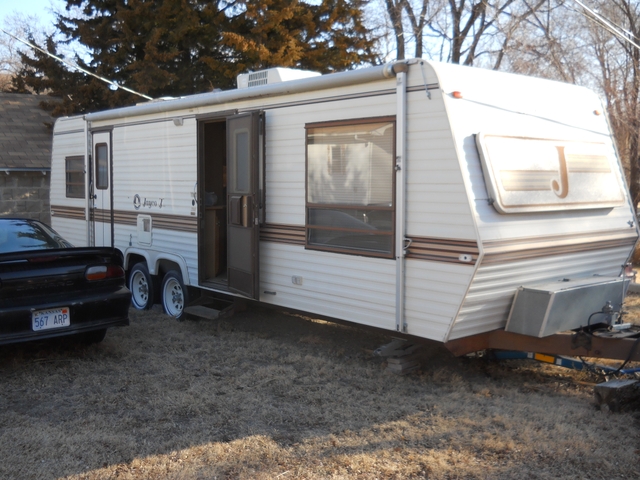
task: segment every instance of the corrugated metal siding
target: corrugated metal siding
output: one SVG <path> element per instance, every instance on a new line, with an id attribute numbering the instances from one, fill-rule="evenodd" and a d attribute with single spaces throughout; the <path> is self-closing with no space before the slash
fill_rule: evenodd
<path id="1" fill-rule="evenodd" d="M 462 173 L 456 153 L 448 117 L 443 104 L 441 90 L 430 90 L 431 100 L 423 90 L 408 94 L 407 153 L 408 157 L 407 174 L 407 184 L 406 231 L 408 236 L 434 237 L 443 239 L 476 241 L 474 222 L 464 186 Z M 407 259 L 405 277 L 405 320 L 409 334 L 440 341 L 444 339 L 458 310 L 473 275 L 474 265 L 462 265 Z M 411 85 L 418 85 L 423 81 L 418 67 L 412 67 L 410 75 Z M 428 84 L 437 82 L 431 67 L 425 66 Z"/>
<path id="2" fill-rule="evenodd" d="M 605 276 L 618 276 L 629 253 L 629 247 L 621 247 L 590 252 L 534 259 L 523 261 L 481 266 L 476 275 L 448 339 L 459 338 L 500 328 L 504 328 L 516 289 L 520 286 L 531 286 L 561 280 L 565 278 L 580 278 L 592 276 L 596 273 Z"/>
<path id="3" fill-rule="evenodd" d="M 260 301 L 333 317 L 387 329 L 395 329 L 395 262 L 391 260 L 335 254 L 306 250 L 301 246 L 287 245 L 270 242 L 261 242 L 261 270 Z M 291 279 L 293 275 L 302 277 L 303 285 L 294 285 Z"/>
<path id="4" fill-rule="evenodd" d="M 304 225 L 305 221 L 305 137 L 304 124 L 301 124 L 300 111 L 288 116 L 289 109 L 266 112 L 265 194 L 266 218 L 268 223 L 281 223 L 293 225 Z"/>
<path id="5" fill-rule="evenodd" d="M 71 156 L 84 156 L 85 152 L 84 131 L 84 122 L 81 116 L 80 117 L 62 118 L 57 120 L 54 127 L 54 138 L 52 150 L 50 193 L 50 203 L 53 207 L 58 206 L 65 206 L 72 207 L 78 211 L 86 209 L 87 200 L 83 198 L 66 198 L 66 167 L 65 158 Z M 87 246 L 87 229 L 85 221 L 59 217 L 54 214 L 51 218 L 52 227 L 75 246 Z"/>
<path id="6" fill-rule="evenodd" d="M 305 250 L 304 247 L 263 241 L 261 245 L 261 286 L 260 301 L 388 329 L 395 329 L 395 262 L 389 260 Z M 395 95 L 377 96 L 375 102 L 365 99 L 353 99 L 330 103 L 298 106 L 266 111 L 266 161 L 265 170 L 266 192 L 266 223 L 305 226 L 305 123 L 391 115 L 395 114 Z M 294 275 L 303 278 L 303 285 L 296 285 L 291 281 Z"/>
<path id="7" fill-rule="evenodd" d="M 198 285 L 197 254 L 197 239 L 196 235 L 167 229 L 159 229 L 154 227 L 152 230 L 152 244 L 150 247 L 146 245 L 141 245 L 137 243 L 137 231 L 136 227 L 127 225 L 118 225 L 114 234 L 116 247 L 124 251 L 129 245 L 131 238 L 131 246 L 135 249 L 148 251 L 152 265 L 156 265 L 156 260 L 164 258 L 174 261 L 181 259 L 186 266 L 188 271 L 188 276 L 183 279 L 185 284 Z M 156 267 L 150 266 L 151 270 Z"/>
<path id="8" fill-rule="evenodd" d="M 467 266 L 411 260 L 406 260 L 405 314 L 407 325 L 407 333 L 414 335 L 439 341 L 443 341 L 457 312 L 473 274 L 474 266 Z"/>
<path id="9" fill-rule="evenodd" d="M 140 124 L 113 128 L 112 141 L 114 209 L 116 213 L 116 224 L 114 234 L 116 246 L 125 251 L 130 246 L 148 251 L 153 265 L 158 258 L 181 259 L 188 269 L 184 280 L 186 284 L 198 285 L 197 254 L 197 232 L 184 232 L 183 220 L 195 219 L 197 211 L 192 202 L 196 191 L 197 145 L 196 122 L 194 118 L 186 118 L 181 126 L 176 126 L 171 119 L 151 124 Z M 152 223 L 152 246 L 140 245 L 137 241 L 137 226 L 122 224 L 136 221 L 137 215 L 152 215 L 165 220 Z M 143 203 L 146 199 L 157 204 L 135 209 L 133 202 L 136 193 Z M 171 228 L 171 216 L 175 216 L 176 228 Z M 158 228 L 158 223 L 167 224 L 167 228 Z"/>
<path id="10" fill-rule="evenodd" d="M 462 174 L 455 150 L 449 122 L 442 100 L 442 92 L 438 90 L 431 90 L 431 99 L 427 98 L 424 92 L 412 92 L 408 96 L 407 151 L 408 158 L 407 173 L 407 235 L 476 240 L 476 234 L 473 219 L 464 187 Z M 414 72 L 412 81 L 417 83 L 421 80 L 419 72 Z"/>
<path id="11" fill-rule="evenodd" d="M 480 237 L 483 242 L 536 235 L 544 235 L 624 228 L 628 220 L 633 220 L 629 206 L 611 209 L 571 210 L 556 212 L 501 215 L 490 205 L 474 135 L 481 132 L 504 134 L 514 133 L 546 138 L 585 138 L 591 141 L 605 142 L 613 155 L 613 145 L 604 116 L 593 115 L 594 110 L 604 110 L 597 96 L 586 89 L 560 83 L 506 74 L 494 75 L 490 72 L 474 69 L 471 75 L 462 75 L 459 69 L 452 69 L 447 66 L 439 66 L 438 71 L 445 91 L 460 90 L 464 96 L 463 100 L 445 97 L 447 110 L 454 129 L 455 140 L 469 193 L 469 201 L 474 212 Z M 624 184 L 620 173 L 620 183 Z"/>
<path id="12" fill-rule="evenodd" d="M 160 123 L 136 125 L 113 129 L 113 167 L 114 209 L 119 210 L 127 210 L 134 211 L 133 202 L 134 195 L 153 200 L 163 199 L 162 208 L 156 207 L 148 208 L 142 207 L 136 212 L 141 213 L 148 212 L 191 216 L 193 209 L 192 201 L 196 186 L 197 145 L 196 140 L 197 136 L 195 119 L 185 119 L 183 126 L 175 126 L 171 120 Z"/>
<path id="13" fill-rule="evenodd" d="M 586 247 L 603 232 L 629 229 L 627 222 L 634 219 L 629 206 L 610 209 L 570 210 L 555 212 L 501 215 L 490 204 L 474 136 L 479 133 L 511 134 L 545 138 L 583 138 L 607 143 L 613 149 L 605 117 L 593 115 L 594 110 L 604 110 L 596 95 L 583 88 L 531 78 L 474 70 L 466 75 L 460 69 L 440 64 L 437 73 L 445 94 L 455 91 L 463 92 L 463 100 L 445 95 L 445 104 L 451 122 L 471 209 L 474 214 L 482 249 L 491 249 L 486 264 L 480 264 L 448 339 L 458 338 L 504 327 L 517 286 L 553 281 L 566 277 L 582 277 L 597 274 L 618 276 L 632 246 L 605 247 L 595 250 Z M 516 239 L 528 239 L 526 250 L 538 249 L 537 258 L 515 261 L 504 258 L 496 262 L 502 245 L 507 250 Z M 574 253 L 560 254 L 541 239 L 552 237 L 560 238 L 564 235 L 579 235 L 586 248 L 581 253 L 579 243 L 574 242 Z"/>
<path id="14" fill-rule="evenodd" d="M 86 222 L 83 220 L 76 220 L 65 218 L 59 218 L 54 216 L 51 223 L 53 228 L 68 241 L 73 245 L 77 247 L 82 247 L 87 246 L 87 231 Z"/>

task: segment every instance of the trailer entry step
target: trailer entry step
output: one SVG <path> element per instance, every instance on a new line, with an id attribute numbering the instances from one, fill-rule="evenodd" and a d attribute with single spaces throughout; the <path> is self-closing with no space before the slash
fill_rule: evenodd
<path id="1" fill-rule="evenodd" d="M 219 318 L 220 310 L 215 309 L 211 308 L 201 305 L 196 305 L 185 308 L 185 314 L 192 318 L 212 320 Z"/>
<path id="2" fill-rule="evenodd" d="M 185 308 L 185 313 L 187 318 L 196 319 L 214 320 L 226 316 L 230 316 L 233 312 L 233 303 L 216 301 L 212 304 L 203 304 L 193 305 Z M 217 308 L 214 308 L 214 304 Z"/>

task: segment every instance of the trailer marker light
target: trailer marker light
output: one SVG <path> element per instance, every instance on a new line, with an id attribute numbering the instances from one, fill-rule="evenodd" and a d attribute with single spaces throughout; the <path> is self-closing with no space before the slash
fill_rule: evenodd
<path id="1" fill-rule="evenodd" d="M 463 97 L 462 93 L 459 91 L 455 91 L 451 93 L 452 97 L 458 99 L 462 99 Z"/>
<path id="2" fill-rule="evenodd" d="M 599 116 L 603 113 L 599 110 L 597 109 L 593 111 L 594 115 Z"/>

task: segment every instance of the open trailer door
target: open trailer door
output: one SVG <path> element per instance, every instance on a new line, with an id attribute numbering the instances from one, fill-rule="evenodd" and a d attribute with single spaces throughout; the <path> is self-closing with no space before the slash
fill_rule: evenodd
<path id="1" fill-rule="evenodd" d="M 259 245 L 260 187 L 259 176 L 261 112 L 251 112 L 227 117 L 227 242 L 227 268 L 229 289 L 253 299 L 259 299 Z"/>

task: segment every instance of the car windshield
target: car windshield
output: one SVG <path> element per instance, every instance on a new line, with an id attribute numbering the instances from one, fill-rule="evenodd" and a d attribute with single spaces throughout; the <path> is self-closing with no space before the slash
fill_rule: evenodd
<path id="1" fill-rule="evenodd" d="M 45 225 L 39 222 L 31 220 L 13 219 L 0 219 L 0 253 L 5 253 L 22 251 L 27 250 L 50 249 L 71 247 L 71 244 L 67 242 L 54 231 Z"/>

